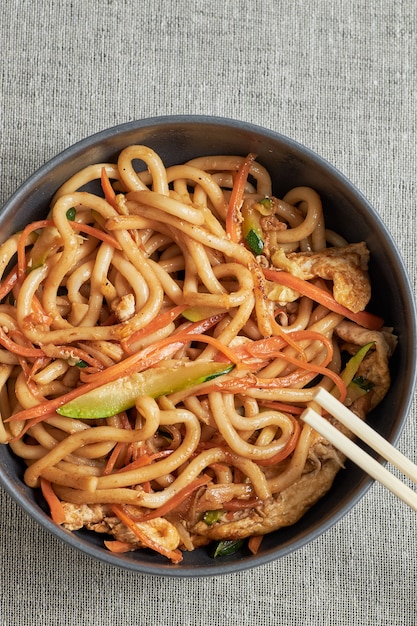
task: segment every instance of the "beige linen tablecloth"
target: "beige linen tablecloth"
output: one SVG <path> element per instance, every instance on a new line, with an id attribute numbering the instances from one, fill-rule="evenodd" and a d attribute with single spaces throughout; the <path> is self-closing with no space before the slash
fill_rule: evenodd
<path id="1" fill-rule="evenodd" d="M 269 127 L 306 145 L 341 170 L 374 205 L 395 239 L 416 291 L 416 207 L 417 13 L 415 0 L 293 0 L 289 3 L 282 0 L 11 0 L 2 2 L 0 14 L 1 153 L 1 205 L 32 172 L 57 153 L 83 137 L 119 123 L 150 116 L 173 114 L 203 114 L 231 117 Z M 113 626 L 143 625 L 192 626 L 416 626 L 416 515 L 380 486 L 374 485 L 350 514 L 314 542 L 288 557 L 250 571 L 206 579 L 153 578 L 99 564 L 50 536 L 17 507 L 9 495 L 0 489 L 0 625 Z M 416 462 L 415 403 L 399 445 L 403 452 Z"/>

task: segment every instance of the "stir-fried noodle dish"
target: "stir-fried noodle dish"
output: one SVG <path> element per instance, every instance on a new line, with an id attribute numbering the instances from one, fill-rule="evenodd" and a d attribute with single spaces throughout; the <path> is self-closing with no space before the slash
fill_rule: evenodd
<path id="1" fill-rule="evenodd" d="M 326 228 L 320 195 L 310 187 L 291 188 L 282 199 L 273 195 L 271 177 L 255 156 L 206 156 L 166 168 L 158 154 L 145 145 L 125 147 L 115 163 L 92 164 L 76 174 L 57 190 L 45 219 L 32 223 L 6 240 L 0 248 L 1 278 L 0 295 L 0 440 L 24 461 L 24 483 L 40 491 L 53 521 L 72 531 L 83 528 L 102 534 L 105 547 L 115 553 L 149 548 L 178 564 L 186 552 L 207 544 L 213 555 L 229 554 L 241 546 L 255 554 L 265 534 L 296 522 L 329 489 L 345 458 L 299 418 L 319 385 L 326 388 L 362 418 L 381 401 L 390 386 L 389 363 L 397 338 L 376 313 L 365 310 L 372 294 L 368 273 L 369 250 L 364 242 L 347 243 L 340 234 Z"/>

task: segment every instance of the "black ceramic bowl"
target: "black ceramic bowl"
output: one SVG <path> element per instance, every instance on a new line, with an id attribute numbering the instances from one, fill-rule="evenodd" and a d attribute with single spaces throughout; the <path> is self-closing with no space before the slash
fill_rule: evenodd
<path id="1" fill-rule="evenodd" d="M 259 160 L 270 172 L 274 185 L 274 195 L 281 196 L 293 186 L 305 185 L 314 187 L 322 197 L 327 225 L 340 233 L 351 242 L 365 240 L 371 251 L 370 275 L 374 287 L 370 309 L 382 315 L 388 325 L 393 326 L 400 340 L 392 360 L 392 387 L 383 402 L 369 417 L 369 423 L 393 444 L 397 441 L 405 422 L 413 395 L 416 375 L 416 314 L 411 290 L 403 264 L 392 239 L 378 215 L 361 194 L 347 179 L 321 158 L 297 143 L 272 131 L 242 122 L 227 119 L 195 116 L 151 118 L 124 124 L 96 134 L 67 149 L 42 167 L 20 187 L 3 208 L 0 215 L 1 240 L 30 222 L 45 216 L 51 198 L 58 187 L 73 174 L 88 164 L 114 160 L 123 148 L 131 144 L 146 144 L 158 152 L 167 166 L 206 154 L 231 154 L 244 155 L 255 151 Z M 296 524 L 266 536 L 257 556 L 244 553 L 213 560 L 203 548 L 185 554 L 182 564 L 174 566 L 162 557 L 143 550 L 121 555 L 112 554 L 103 547 L 102 537 L 85 531 L 69 532 L 51 522 L 37 491 L 28 488 L 22 483 L 23 466 L 3 444 L 0 448 L 0 482 L 20 506 L 45 528 L 71 546 L 106 563 L 143 573 L 172 576 L 204 576 L 225 574 L 257 566 L 289 554 L 315 539 L 343 517 L 361 499 L 373 481 L 349 461 L 345 470 L 339 472 L 330 492 L 320 501 Z"/>

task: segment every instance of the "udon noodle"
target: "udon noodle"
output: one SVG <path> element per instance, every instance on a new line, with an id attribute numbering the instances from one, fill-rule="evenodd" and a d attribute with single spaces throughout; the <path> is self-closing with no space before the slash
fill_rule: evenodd
<path id="1" fill-rule="evenodd" d="M 270 176 L 254 156 L 207 156 L 167 168 L 152 149 L 141 145 L 124 148 L 115 164 L 103 163 L 89 166 L 73 176 L 55 193 L 48 216 L 8 238 L 0 248 L 2 279 L 0 290 L 0 440 L 25 462 L 24 483 L 41 489 L 53 520 L 71 530 L 85 528 L 106 534 L 105 545 L 115 553 L 147 547 L 179 563 L 183 552 L 216 540 L 239 541 L 249 537 L 249 548 L 255 553 L 264 534 L 297 521 L 329 488 L 344 458 L 299 418 L 318 385 L 325 387 L 363 417 L 379 402 L 389 387 L 388 361 L 396 340 L 380 318 L 365 310 L 371 294 L 367 269 L 369 253 L 363 242 L 349 244 L 339 234 L 326 229 L 320 195 L 307 186 L 290 189 L 282 199 L 274 198 Z"/>

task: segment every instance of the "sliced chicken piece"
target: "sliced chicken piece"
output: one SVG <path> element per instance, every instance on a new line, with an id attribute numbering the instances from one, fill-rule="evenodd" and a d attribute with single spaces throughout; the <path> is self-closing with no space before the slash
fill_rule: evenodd
<path id="1" fill-rule="evenodd" d="M 333 449 L 334 457 L 322 462 L 319 468 L 303 475 L 291 486 L 262 503 L 259 507 L 222 516 L 219 521 L 210 526 L 200 519 L 190 530 L 192 534 L 200 535 L 212 540 L 233 539 L 240 539 L 256 535 L 266 534 L 283 527 L 289 526 L 297 522 L 305 513 L 311 507 L 328 492 L 338 471 L 343 463 L 343 457 Z"/>
<path id="2" fill-rule="evenodd" d="M 105 518 L 111 514 L 111 510 L 108 505 L 96 504 L 89 505 L 85 504 L 75 504 L 67 502 L 62 502 L 62 506 L 65 514 L 65 521 L 62 525 L 69 530 L 78 530 L 89 524 L 97 524 L 102 523 Z"/>
<path id="3" fill-rule="evenodd" d="M 375 349 L 368 352 L 365 358 L 359 367 L 358 374 L 373 383 L 372 389 L 364 396 L 356 400 L 350 408 L 363 418 L 376 406 L 380 403 L 390 387 L 391 381 L 389 366 L 389 360 L 397 344 L 397 338 L 390 329 L 384 329 L 380 331 L 368 330 L 352 322 L 344 320 L 335 328 L 335 334 L 345 342 L 359 347 L 371 342 L 375 342 Z"/>
<path id="4" fill-rule="evenodd" d="M 128 321 L 135 313 L 135 299 L 133 294 L 129 293 L 124 295 L 120 298 L 113 301 L 111 307 L 119 321 L 122 322 Z"/>
<path id="5" fill-rule="evenodd" d="M 66 517 L 63 526 L 69 530 L 78 530 L 84 527 L 95 532 L 109 534 L 119 541 L 130 544 L 132 550 L 143 547 L 145 547 L 129 528 L 114 515 L 109 505 L 94 504 L 90 505 L 83 504 L 81 505 L 64 502 L 62 504 Z M 181 540 L 178 532 L 174 525 L 167 520 L 159 517 L 145 522 L 137 522 L 138 525 L 145 534 L 168 550 L 175 550 L 180 544 Z M 136 506 L 135 513 L 139 512 Z"/>

